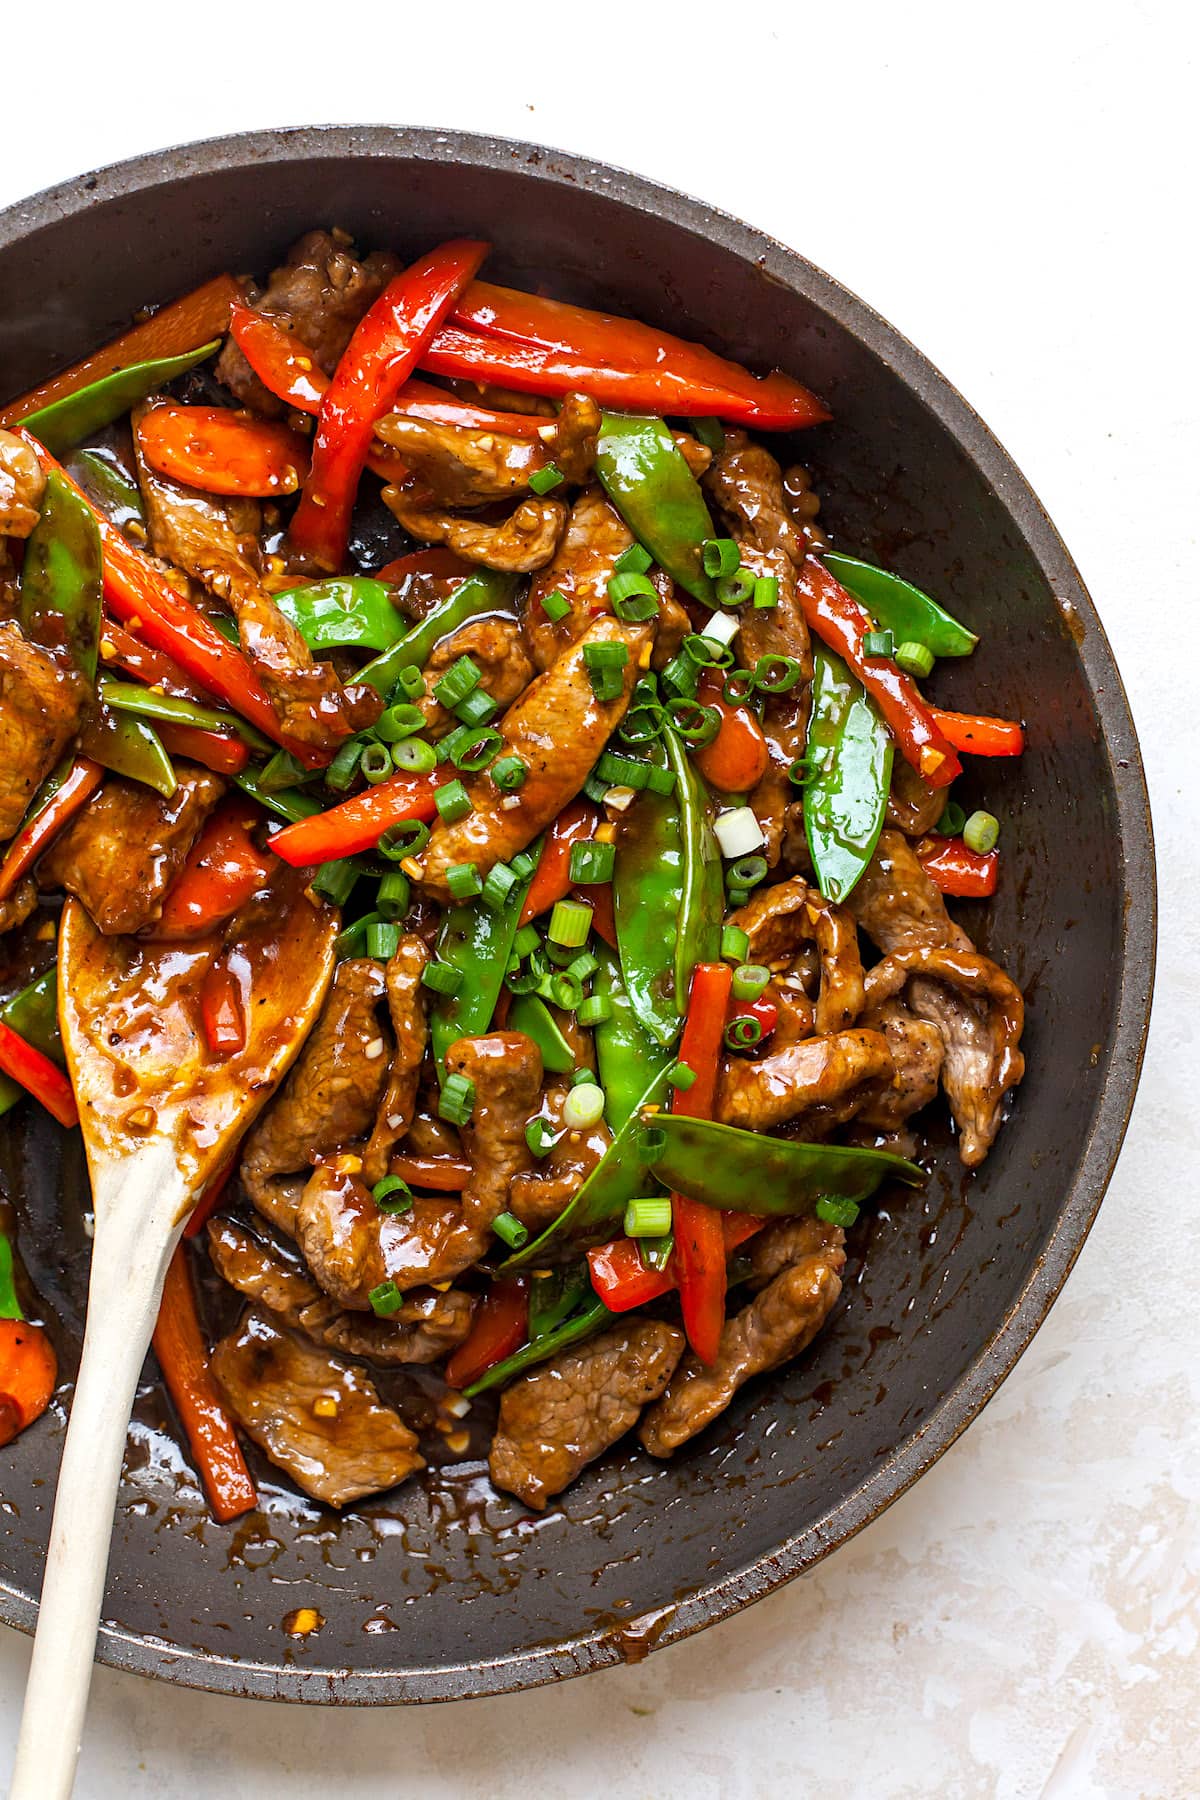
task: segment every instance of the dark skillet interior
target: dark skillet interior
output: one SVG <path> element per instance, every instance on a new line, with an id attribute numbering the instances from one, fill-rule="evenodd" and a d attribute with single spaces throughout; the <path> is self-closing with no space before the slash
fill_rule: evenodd
<path id="1" fill-rule="evenodd" d="M 835 1321 L 799 1366 L 743 1395 L 713 1431 L 665 1467 L 629 1449 L 604 1458 L 542 1519 L 492 1491 L 477 1462 L 437 1473 L 338 1521 L 265 1483 L 265 1510 L 232 1530 L 212 1524 L 167 1424 L 166 1408 L 149 1364 L 120 1498 L 99 1655 L 115 1664 L 225 1691 L 358 1703 L 493 1693 L 588 1669 L 695 1630 L 806 1567 L 866 1522 L 950 1443 L 1011 1367 L 1057 1292 L 1099 1204 L 1132 1101 L 1148 1008 L 1153 948 L 1153 861 L 1137 743 L 1103 633 L 1062 545 L 1014 467 L 950 387 L 886 325 L 799 257 L 722 215 L 611 170 L 529 147 L 448 134 L 373 130 L 265 134 L 143 159 L 57 191 L 0 216 L 0 396 L 18 392 L 122 329 L 138 306 L 172 297 L 220 269 L 262 270 L 309 226 L 342 223 L 366 243 L 414 253 L 453 232 L 487 235 L 498 247 L 488 274 L 623 310 L 705 341 L 755 366 L 784 365 L 830 401 L 837 421 L 803 440 L 837 545 L 875 556 L 931 589 L 984 638 L 974 661 L 938 671 L 938 699 L 1028 720 L 1030 750 L 1019 763 L 976 764 L 975 792 L 1005 821 L 1005 880 L 992 907 L 959 915 L 1021 983 L 1029 999 L 1028 1077 L 990 1161 L 967 1183 L 947 1145 L 924 1197 L 891 1196 L 855 1235 L 849 1282 Z M 81 1152 L 26 1107 L 0 1125 L 0 1183 L 21 1212 L 21 1248 L 54 1319 L 65 1372 L 75 1361 L 86 1279 Z M 31 1627 L 62 1435 L 63 1405 L 0 1455 L 5 1528 L 0 1546 L 0 1616 Z M 304 1642 L 285 1635 L 284 1615 L 313 1604 L 326 1623 Z"/>

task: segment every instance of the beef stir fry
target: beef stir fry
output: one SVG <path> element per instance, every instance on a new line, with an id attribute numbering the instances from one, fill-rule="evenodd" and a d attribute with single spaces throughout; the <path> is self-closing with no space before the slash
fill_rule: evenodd
<path id="1" fill-rule="evenodd" d="M 0 1109 L 32 1094 L 68 1128 L 77 1118 L 58 1033 L 53 955 L 58 907 L 72 895 L 102 934 L 192 955 L 195 1035 L 216 1064 L 241 1048 L 265 968 L 237 948 L 279 903 L 280 879 L 340 916 L 337 968 L 318 1019 L 224 1178 L 198 1202 L 169 1275 L 155 1347 L 218 1519 L 255 1505 L 243 1438 L 313 1498 L 337 1508 L 397 1486 L 428 1461 L 405 1383 L 436 1380 L 449 1455 L 499 1394 L 489 1465 L 495 1485 L 540 1509 L 626 1432 L 664 1458 L 707 1429 L 745 1383 L 799 1357 L 837 1308 L 848 1232 L 883 1181 L 920 1182 L 921 1118 L 944 1095 L 964 1166 L 987 1157 L 1021 1074 L 1022 995 L 946 910 L 946 896 L 986 898 L 999 880 L 998 820 L 951 798 L 962 755 L 1018 755 L 1021 726 L 939 709 L 918 684 L 977 640 L 926 593 L 828 544 L 809 474 L 780 445 L 830 416 L 809 391 L 643 325 L 479 281 L 487 245 L 452 241 L 405 268 L 389 251 L 361 256 L 342 232 L 311 231 L 262 285 L 222 276 L 0 414 L 0 925 L 40 974 L 0 1006 Z M 0 1436 L 12 1437 L 45 1407 L 54 1383 L 53 1348 L 23 1313 L 10 1234 L 0 1235 Z M 227 1290 L 230 1328 L 210 1342 L 196 1304 L 198 1276 Z"/>

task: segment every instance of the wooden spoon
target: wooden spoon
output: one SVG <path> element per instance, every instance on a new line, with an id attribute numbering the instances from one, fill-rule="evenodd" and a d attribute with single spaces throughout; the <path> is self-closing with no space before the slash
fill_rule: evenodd
<path id="1" fill-rule="evenodd" d="M 80 1113 L 92 1188 L 95 1224 L 86 1331 L 62 1461 L 10 1800 L 65 1800 L 71 1792 L 81 1740 L 129 1415 L 159 1306 L 166 1266 L 194 1201 L 280 1082 L 320 1010 L 332 978 L 338 914 L 303 895 L 298 881 L 281 873 L 280 906 L 246 933 L 232 954 L 250 981 L 246 1048 L 220 1062 L 210 1055 L 198 1023 L 198 986 L 217 945 L 144 942 L 101 935 L 77 900 L 66 902 L 59 943 L 59 1007 L 64 1043 Z"/>

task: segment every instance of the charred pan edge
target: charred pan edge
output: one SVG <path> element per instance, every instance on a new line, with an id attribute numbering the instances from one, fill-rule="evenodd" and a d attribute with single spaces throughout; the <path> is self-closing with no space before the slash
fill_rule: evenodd
<path id="1" fill-rule="evenodd" d="M 39 194 L 0 213 L 0 251 L 106 200 L 130 196 L 197 174 L 320 157 L 366 163 L 379 158 L 523 171 L 532 183 L 596 194 L 711 240 L 810 302 L 856 337 L 914 393 L 985 478 L 1026 541 L 1060 606 L 1073 608 L 1086 628 L 1079 652 L 1099 718 L 1115 796 L 1124 872 L 1125 931 L 1112 1042 L 1095 1124 L 1052 1235 L 1001 1329 L 921 1427 L 870 1477 L 807 1531 L 781 1543 L 777 1551 L 686 1596 L 653 1642 L 655 1648 L 678 1641 L 748 1605 L 811 1567 L 866 1526 L 913 1483 L 965 1430 L 1011 1371 L 1050 1309 L 1085 1241 L 1111 1176 L 1132 1109 L 1149 1021 L 1156 936 L 1155 864 L 1149 803 L 1135 727 L 1106 635 L 1070 555 L 1026 480 L 977 414 L 924 356 L 872 309 L 797 253 L 725 212 L 607 164 L 515 140 L 489 139 L 453 130 L 328 126 L 243 134 L 187 145 L 110 166 Z M 618 1637 L 636 1631 L 637 1619 L 612 1627 L 481 1663 L 369 1673 L 237 1661 L 101 1626 L 97 1657 L 110 1666 L 219 1692 L 280 1700 L 356 1705 L 434 1701 L 512 1692 L 622 1661 Z M 30 1633 L 37 1611 L 29 1595 L 0 1584 L 0 1620 Z"/>

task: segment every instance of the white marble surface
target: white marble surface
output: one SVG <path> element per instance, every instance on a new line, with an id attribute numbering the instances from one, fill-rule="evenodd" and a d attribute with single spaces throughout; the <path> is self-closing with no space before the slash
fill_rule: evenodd
<path id="1" fill-rule="evenodd" d="M 1011 0 L 1006 8 L 862 3 L 813 9 L 743 0 L 701 29 L 699 12 L 649 3 L 509 12 L 463 0 L 451 11 L 361 2 L 332 15 L 366 50 L 341 53 L 313 8 L 237 9 L 232 24 L 168 7 L 79 19 L 24 7 L 6 20 L 0 204 L 96 163 L 182 139 L 262 124 L 393 119 L 523 135 L 612 159 L 699 194 L 771 230 L 835 273 L 908 333 L 963 390 L 1023 466 L 1077 557 L 1111 635 L 1141 728 L 1158 823 L 1163 921 L 1156 1021 L 1134 1122 L 1102 1216 L 1048 1325 L 984 1417 L 916 1489 L 817 1572 L 725 1626 L 631 1668 L 526 1695 L 417 1712 L 339 1715 L 216 1699 L 98 1671 L 78 1792 L 89 1800 L 252 1800 L 380 1796 L 502 1800 L 534 1792 L 646 1800 L 828 1791 L 862 1800 L 973 1796 L 1182 1800 L 1200 1790 L 1195 1720 L 1199 1700 L 1200 1464 L 1193 1276 L 1200 1236 L 1194 1193 L 1200 1139 L 1187 1107 L 1189 1058 L 1197 1054 L 1197 926 L 1189 881 L 1197 834 L 1194 688 L 1183 651 L 1196 631 L 1200 402 L 1196 350 L 1196 34 L 1175 4 Z M 28 1647 L 0 1635 L 0 1771 L 8 1768 Z"/>

